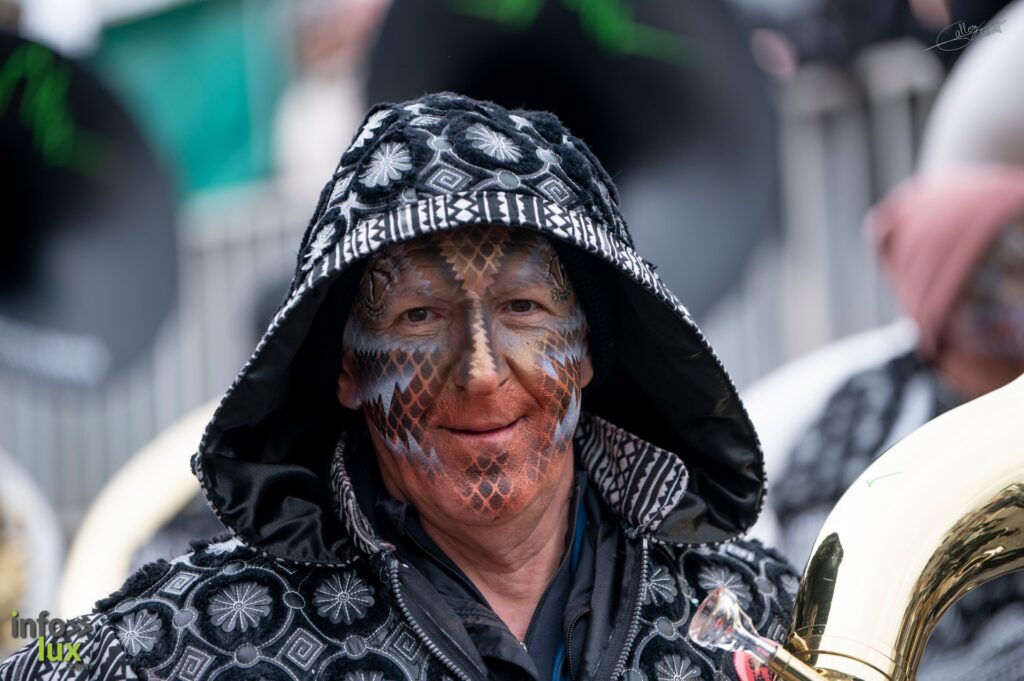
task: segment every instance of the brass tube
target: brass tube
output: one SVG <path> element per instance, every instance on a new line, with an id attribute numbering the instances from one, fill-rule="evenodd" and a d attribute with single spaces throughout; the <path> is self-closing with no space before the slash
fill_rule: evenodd
<path id="1" fill-rule="evenodd" d="M 885 453 L 857 479 L 830 514 L 813 548 L 799 589 L 787 649 L 827 678 L 913 680 L 927 639 L 945 610 L 968 591 L 985 582 L 1024 567 L 1024 377 L 929 422 Z M 805 681 L 806 677 L 779 671 L 783 678 Z"/>
<path id="2" fill-rule="evenodd" d="M 783 648 L 779 648 L 772 657 L 768 659 L 767 665 L 771 671 L 780 677 L 789 681 L 823 681 L 824 677 L 809 666 Z"/>

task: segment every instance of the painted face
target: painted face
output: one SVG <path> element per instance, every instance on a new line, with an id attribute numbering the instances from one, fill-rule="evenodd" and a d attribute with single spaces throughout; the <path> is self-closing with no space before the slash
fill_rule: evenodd
<path id="1" fill-rule="evenodd" d="M 1015 359 L 1024 362 L 1024 217 L 1005 228 L 985 258 L 976 269 L 961 295 L 959 303 L 953 315 L 951 331 L 954 340 L 959 346 L 972 349 L 976 354 Z"/>
<path id="2" fill-rule="evenodd" d="M 580 392 L 593 374 L 586 350 L 587 322 L 566 274 L 551 245 L 539 235 L 497 227 L 476 227 L 441 233 L 385 249 L 370 259 L 344 333 L 343 371 L 339 381 L 339 399 L 346 407 L 363 409 L 384 474 L 422 511 L 424 505 L 441 507 L 445 515 L 489 521 L 514 514 L 571 468 L 572 439 L 580 409 Z"/>

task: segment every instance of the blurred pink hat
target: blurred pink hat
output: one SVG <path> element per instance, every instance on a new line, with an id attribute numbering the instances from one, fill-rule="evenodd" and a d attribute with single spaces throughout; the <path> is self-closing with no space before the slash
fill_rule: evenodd
<path id="1" fill-rule="evenodd" d="M 1024 167 L 991 165 L 946 170 L 939 174 L 913 177 L 896 187 L 868 214 L 865 225 L 893 288 L 904 309 L 915 321 L 920 330 L 919 349 L 926 358 L 933 358 L 939 349 L 943 331 L 958 294 L 1003 227 L 1024 213 Z"/>

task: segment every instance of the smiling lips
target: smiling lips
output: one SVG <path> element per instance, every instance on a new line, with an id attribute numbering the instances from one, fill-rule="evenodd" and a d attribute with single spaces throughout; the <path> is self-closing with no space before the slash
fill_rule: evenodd
<path id="1" fill-rule="evenodd" d="M 523 419 L 519 417 L 509 422 L 502 424 L 483 423 L 475 424 L 466 424 L 462 427 L 443 426 L 443 429 L 461 438 L 481 443 L 485 442 L 502 440 L 513 432 Z"/>

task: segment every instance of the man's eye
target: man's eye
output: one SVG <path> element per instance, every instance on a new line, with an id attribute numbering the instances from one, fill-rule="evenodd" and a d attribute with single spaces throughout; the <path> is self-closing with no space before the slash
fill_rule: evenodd
<path id="1" fill-rule="evenodd" d="M 509 311 L 516 313 L 527 313 L 535 311 L 538 307 L 536 302 L 529 300 L 521 299 L 519 300 L 515 300 L 509 301 L 508 306 Z"/>
<path id="2" fill-rule="evenodd" d="M 424 322 L 431 319 L 432 314 L 429 308 L 422 307 L 420 308 L 415 308 L 405 311 L 401 316 L 402 320 L 414 323 Z"/>

